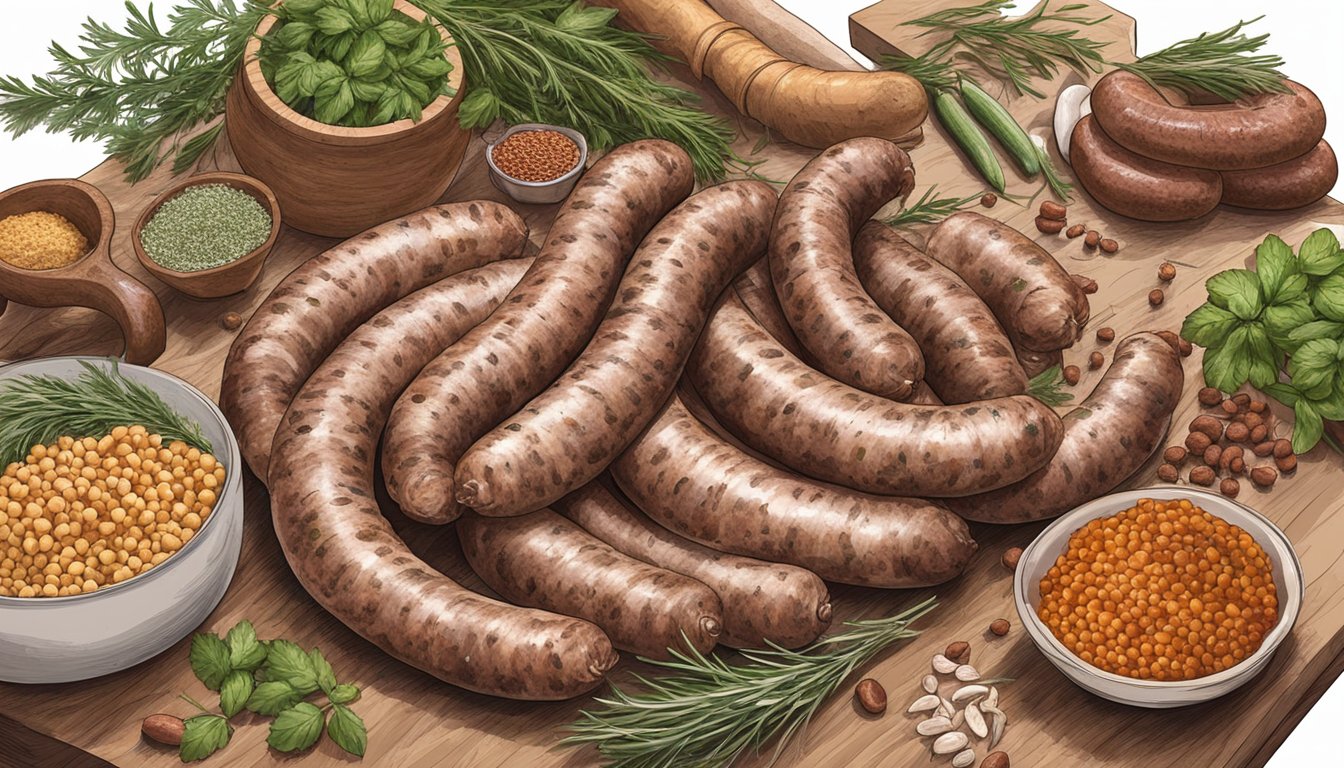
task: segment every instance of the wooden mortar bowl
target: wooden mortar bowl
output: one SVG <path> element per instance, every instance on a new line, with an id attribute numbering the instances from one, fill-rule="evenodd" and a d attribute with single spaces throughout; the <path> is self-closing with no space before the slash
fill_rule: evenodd
<path id="1" fill-rule="evenodd" d="M 450 45 L 445 56 L 454 67 L 447 80 L 455 95 L 441 95 L 427 106 L 418 122 L 406 120 L 368 128 L 329 126 L 301 115 L 283 102 L 266 82 L 257 59 L 262 39 L 273 27 L 277 18 L 267 15 L 246 48 L 244 62 L 227 96 L 226 129 L 235 155 L 245 171 L 272 187 L 290 226 L 317 235 L 343 238 L 436 203 L 452 182 L 472 135 L 459 126 L 458 110 L 465 91 L 464 68 L 460 52 L 445 29 L 439 26 L 441 36 Z M 418 21 L 427 17 L 424 12 L 404 0 L 397 0 L 394 9 Z"/>
<path id="2" fill-rule="evenodd" d="M 167 343 L 163 310 L 154 292 L 112 263 L 110 244 L 115 227 L 115 216 L 111 204 L 98 189 L 84 182 L 74 179 L 37 181 L 0 193 L 0 219 L 13 215 L 44 210 L 63 216 L 78 228 L 90 244 L 89 252 L 68 266 L 45 270 L 20 269 L 0 260 L 0 293 L 6 299 L 37 307 L 81 306 L 97 310 L 112 317 L 121 328 L 126 341 L 125 360 L 133 364 L 148 366 L 162 354 Z"/>
<path id="3" fill-rule="evenodd" d="M 274 194 L 268 186 L 256 179 L 240 174 L 224 172 L 213 172 L 196 175 L 175 184 L 157 198 L 142 213 L 136 222 L 132 234 L 133 248 L 142 266 L 153 275 L 175 289 L 189 296 L 200 299 L 215 299 L 239 293 L 251 286 L 259 276 L 267 257 L 278 239 L 281 223 L 281 210 Z M 208 184 L 222 184 L 249 194 L 271 215 L 272 223 L 269 238 L 258 248 L 232 262 L 213 268 L 192 272 L 182 272 L 162 266 L 149 257 L 143 246 L 142 235 L 146 226 L 161 206 L 188 188 Z"/>

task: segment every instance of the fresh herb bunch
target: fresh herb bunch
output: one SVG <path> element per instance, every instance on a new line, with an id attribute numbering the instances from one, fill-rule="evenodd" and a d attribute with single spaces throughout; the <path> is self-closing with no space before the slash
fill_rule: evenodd
<path id="1" fill-rule="evenodd" d="M 1262 16 L 1214 33 L 1204 33 L 1128 63 L 1111 62 L 1114 66 L 1139 76 L 1154 86 L 1167 86 L 1181 91 L 1188 96 L 1208 92 L 1228 101 L 1252 94 L 1266 92 L 1289 92 L 1284 76 L 1279 70 L 1284 61 L 1278 56 L 1257 53 L 1268 40 L 1268 33 L 1249 38 L 1241 32 L 1243 28 L 1260 20 Z"/>
<path id="2" fill-rule="evenodd" d="M 914 204 L 903 207 L 897 214 L 884 220 L 887 225 L 896 228 L 909 227 L 915 225 L 935 223 L 959 211 L 969 208 L 979 201 L 983 195 L 977 194 L 961 198 L 951 197 L 935 197 L 936 185 L 929 187 L 925 192 Z"/>
<path id="3" fill-rule="evenodd" d="M 444 55 L 447 46 L 430 19 L 418 22 L 393 10 L 394 0 L 287 0 L 274 10 L 279 22 L 263 39 L 259 57 L 263 74 L 280 99 L 300 113 L 326 124 L 356 127 L 381 125 L 403 119 L 419 120 L 425 108 L 441 94 L 450 93 L 446 78 L 453 68 Z"/>
<path id="4" fill-rule="evenodd" d="M 54 71 L 27 84 L 14 77 L 0 77 L 0 124 L 16 137 L 43 124 L 49 132 L 70 131 L 74 139 L 104 141 L 110 154 L 126 163 L 126 176 L 132 181 L 142 180 L 168 158 L 174 156 L 174 173 L 189 169 L 219 136 L 221 124 L 187 140 L 193 128 L 218 116 L 224 109 L 226 95 L 251 34 L 268 10 L 264 0 L 189 0 L 169 13 L 167 28 L 160 26 L 151 9 L 143 12 L 127 0 L 128 22 L 122 31 L 91 19 L 85 22 L 77 53 L 53 42 L 49 50 L 58 64 Z"/>
<path id="5" fill-rule="evenodd" d="M 1332 231 L 1322 228 L 1307 237 L 1296 254 L 1279 236 L 1271 235 L 1256 249 L 1255 270 L 1238 269 L 1223 271 L 1206 281 L 1209 299 L 1184 320 L 1181 335 L 1206 349 L 1203 367 L 1206 384 L 1229 393 L 1248 382 L 1294 410 L 1293 451 L 1300 454 L 1309 451 L 1321 440 L 1325 420 L 1344 421 L 1344 252 Z"/>
<path id="6" fill-rule="evenodd" d="M 1064 381 L 1061 366 L 1055 365 L 1032 378 L 1028 383 L 1027 393 L 1044 404 L 1053 407 L 1059 407 L 1067 404 L 1073 400 L 1073 395 L 1063 390 Z"/>
<path id="7" fill-rule="evenodd" d="M 51 443 L 63 435 L 89 437 L 106 435 L 118 426 L 143 425 L 149 432 L 161 435 L 165 441 L 180 440 L 205 452 L 213 451 L 199 424 L 178 414 L 152 389 L 121 374 L 117 362 L 111 359 L 109 369 L 81 360 L 85 372 L 75 379 L 46 376 L 28 375 L 0 384 L 0 467 L 22 460 L 34 445 Z"/>
<path id="8" fill-rule="evenodd" d="M 183 698 L 201 710 L 201 714 L 186 719 L 179 755 L 184 763 L 204 759 L 228 744 L 234 729 L 228 721 L 243 710 L 273 718 L 267 743 L 279 752 L 304 751 L 316 743 L 324 731 L 343 751 L 363 757 L 368 743 L 365 723 L 348 706 L 360 697 L 359 687 L 338 683 L 333 670 L 318 648 L 307 652 L 289 640 L 259 641 L 251 622 L 241 621 L 222 639 L 213 633 L 198 633 L 192 639 L 190 662 L 194 673 L 207 688 L 220 693 L 220 714 L 210 710 L 183 693 Z M 321 708 L 306 699 L 320 690 L 328 702 Z"/>
<path id="9" fill-rule="evenodd" d="M 571 733 L 562 744 L 594 744 L 605 759 L 623 766 L 657 766 L 690 765 L 706 768 L 729 765 L 746 750 L 757 751 L 778 733 L 781 747 L 799 730 L 852 672 L 892 644 L 919 635 L 909 625 L 933 609 L 937 603 L 931 598 L 896 616 L 883 619 L 846 622 L 850 631 L 818 640 L 803 651 L 790 651 L 771 644 L 770 649 L 740 652 L 750 663 L 731 665 L 714 655 L 706 656 L 693 649 L 686 653 L 673 650 L 674 661 L 642 660 L 670 671 L 669 675 L 652 680 L 635 676 L 647 691 L 631 695 L 613 686 L 613 699 L 595 698 L 604 708 L 581 713 L 581 719 L 568 727 Z"/>

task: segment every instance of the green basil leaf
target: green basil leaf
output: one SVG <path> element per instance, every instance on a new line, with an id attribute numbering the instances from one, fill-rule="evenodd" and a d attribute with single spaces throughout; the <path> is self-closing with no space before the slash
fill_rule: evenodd
<path id="1" fill-rule="evenodd" d="M 319 687 L 329 696 L 337 684 L 333 669 L 319 649 L 313 648 L 309 653 L 311 664 L 316 673 L 316 677 Z"/>
<path id="2" fill-rule="evenodd" d="M 1278 292 L 1282 286 L 1285 278 L 1296 272 L 1296 265 L 1292 250 L 1280 237 L 1270 234 L 1257 248 L 1255 254 L 1255 270 L 1260 277 L 1263 302 L 1269 304 L 1275 302 Z"/>
<path id="3" fill-rule="evenodd" d="M 417 38 L 421 31 L 420 27 L 398 19 L 389 19 L 376 26 L 375 30 L 388 45 L 403 47 L 411 45 Z"/>
<path id="4" fill-rule="evenodd" d="M 276 10 L 280 11 L 292 18 L 301 16 L 310 17 L 316 14 L 318 10 L 326 6 L 330 0 L 286 0 L 283 4 L 279 5 Z"/>
<path id="5" fill-rule="evenodd" d="M 1219 273 L 1210 278 L 1206 283 L 1210 300 L 1216 305 L 1231 312 L 1241 320 L 1253 320 L 1258 316 L 1263 306 L 1259 279 L 1255 272 L 1243 269 L 1233 269 Z"/>
<path id="6" fill-rule="evenodd" d="M 333 39 L 329 47 L 330 58 L 335 62 L 340 62 L 346 59 L 358 37 L 354 30 L 341 35 Z"/>
<path id="7" fill-rule="evenodd" d="M 1259 388 L 1277 382 L 1279 372 L 1278 355 L 1264 328 L 1258 324 L 1253 324 L 1247 327 L 1246 336 L 1246 348 L 1249 364 L 1248 377 L 1253 386 Z"/>
<path id="8" fill-rule="evenodd" d="M 415 61 L 404 68 L 405 72 L 423 81 L 427 81 L 436 85 L 452 70 L 452 66 L 443 56 L 433 56 Z"/>
<path id="9" fill-rule="evenodd" d="M 310 657 L 296 644 L 287 640 L 274 640 L 269 643 L 267 662 L 269 679 L 285 682 L 301 694 L 306 695 L 318 689 L 317 672 L 314 668 Z"/>
<path id="10" fill-rule="evenodd" d="M 220 686 L 232 670 L 229 651 L 226 643 L 213 633 L 198 633 L 193 637 L 189 657 L 191 666 L 198 679 L 209 689 L 218 691 Z"/>
<path id="11" fill-rule="evenodd" d="M 251 671 L 235 670 L 224 681 L 220 689 L 220 707 L 226 717 L 231 718 L 244 708 L 244 706 L 252 694 L 255 684 Z"/>
<path id="12" fill-rule="evenodd" d="M 1295 352 L 1290 361 L 1289 366 L 1290 373 L 1312 369 L 1321 369 L 1334 372 L 1336 360 L 1339 349 L 1339 342 L 1332 339 L 1322 339 L 1318 338 L 1306 342 Z"/>
<path id="13" fill-rule="evenodd" d="M 617 10 L 613 8 L 605 8 L 587 7 L 582 3 L 576 2 L 569 5 L 555 20 L 555 26 L 563 31 L 575 33 L 583 33 L 594 32 L 607 26 L 617 14 Z"/>
<path id="14" fill-rule="evenodd" d="M 224 717 L 212 714 L 202 714 L 185 719 L 185 727 L 179 749 L 179 755 L 182 762 L 190 762 L 204 759 L 225 746 L 229 741 L 232 730 Z"/>
<path id="15" fill-rule="evenodd" d="M 1280 402 L 1293 408 L 1301 396 L 1297 389 L 1290 384 L 1284 383 L 1275 383 L 1263 388 L 1262 391 L 1271 396 Z"/>
<path id="16" fill-rule="evenodd" d="M 1326 320 L 1314 320 L 1291 329 L 1287 334 L 1287 339 L 1292 347 L 1284 347 L 1292 352 L 1308 341 L 1316 339 L 1331 339 L 1340 340 L 1344 335 L 1344 323 L 1335 322 Z M 1268 319 L 1269 313 L 1267 309 L 1265 318 Z"/>
<path id="17" fill-rule="evenodd" d="M 301 51 L 307 47 L 318 30 L 315 25 L 299 21 L 291 21 L 284 24 L 275 34 L 275 38 L 278 44 L 292 51 Z"/>
<path id="18" fill-rule="evenodd" d="M 352 81 L 351 84 L 352 91 L 356 99 L 363 102 L 376 103 L 380 100 L 387 87 L 384 83 L 361 79 Z"/>
<path id="19" fill-rule="evenodd" d="M 334 703 L 339 704 L 348 704 L 356 700 L 360 696 L 360 691 L 358 687 L 350 684 L 341 684 L 336 686 L 328 695 L 330 700 Z"/>
<path id="20" fill-rule="evenodd" d="M 1300 246 L 1298 258 L 1300 270 L 1308 275 L 1319 276 L 1327 275 L 1344 265 L 1344 252 L 1340 252 L 1340 244 L 1334 233 L 1326 228 L 1321 228 L 1309 235 Z"/>
<path id="21" fill-rule="evenodd" d="M 1332 274 L 1322 280 L 1317 284 L 1312 304 L 1321 315 L 1330 320 L 1344 322 L 1344 275 Z"/>
<path id="22" fill-rule="evenodd" d="M 394 9 L 394 0 L 367 0 L 367 12 L 371 23 L 376 25 L 386 22 L 391 16 Z"/>
<path id="23" fill-rule="evenodd" d="M 1310 283 L 1309 277 L 1301 272 L 1296 272 L 1285 277 L 1276 297 L 1276 303 L 1287 303 L 1302 298 L 1306 298 L 1307 291 Z"/>
<path id="24" fill-rule="evenodd" d="M 367 729 L 361 718 L 343 704 L 334 704 L 332 711 L 332 715 L 327 731 L 332 741 L 348 753 L 363 757 L 367 746 Z"/>
<path id="25" fill-rule="evenodd" d="M 403 91 L 398 94 L 398 115 L 399 119 L 409 119 L 418 122 L 419 118 L 422 113 L 422 107 L 415 97 L 408 93 Z"/>
<path id="26" fill-rule="evenodd" d="M 408 53 L 409 61 L 427 56 L 432 52 L 442 50 L 442 37 L 427 19 L 426 21 L 418 25 L 419 33 Z"/>
<path id="27" fill-rule="evenodd" d="M 361 34 L 356 41 L 344 61 L 344 67 L 349 74 L 354 77 L 365 77 L 370 75 L 382 65 L 386 46 L 382 38 L 372 29 Z"/>
<path id="28" fill-rule="evenodd" d="M 318 9 L 315 13 L 317 28 L 324 34 L 335 36 L 351 31 L 354 27 L 354 20 L 351 14 L 346 10 L 329 6 L 325 6 Z"/>
<path id="29" fill-rule="evenodd" d="M 266 655 L 266 649 L 258 640 L 253 625 L 245 619 L 236 625 L 226 634 L 225 641 L 230 653 L 230 663 L 233 670 L 240 670 L 253 671 L 265 661 Z"/>
<path id="30" fill-rule="evenodd" d="M 1206 349 L 1203 365 L 1206 384 L 1225 392 L 1234 392 L 1248 380 L 1250 368 L 1250 360 L 1247 350 L 1247 330 L 1243 325 L 1235 329 L 1229 334 L 1225 343 L 1221 347 Z"/>
<path id="31" fill-rule="evenodd" d="M 1225 309 L 1210 303 L 1200 306 L 1185 319 L 1180 334 L 1184 338 L 1202 347 L 1211 348 L 1221 346 L 1238 323 L 1237 317 Z M 467 109 L 482 90 L 472 90 L 463 101 L 459 111 L 460 118 L 467 124 Z M 472 125 L 479 124 L 473 121 Z"/>
<path id="32" fill-rule="evenodd" d="M 464 128 L 469 129 L 487 126 L 500 117 L 502 105 L 491 90 L 474 84 L 468 91 L 459 106 L 458 115 L 460 125 Z M 1193 338 L 1183 332 L 1182 335 L 1194 342 Z"/>
<path id="33" fill-rule="evenodd" d="M 1305 454 L 1312 450 L 1321 439 L 1324 427 L 1323 418 L 1313 405 L 1307 399 L 1299 399 L 1294 408 L 1294 416 L 1295 420 L 1292 436 L 1292 447 L 1295 454 Z"/>
<path id="34" fill-rule="evenodd" d="M 1335 387 L 1326 397 L 1313 403 L 1314 407 L 1323 419 L 1331 421 L 1344 421 L 1344 378 L 1337 377 Z"/>
<path id="35" fill-rule="evenodd" d="M 396 120 L 401 91 L 393 86 L 387 86 L 375 106 L 375 112 L 369 121 L 374 125 L 383 125 Z"/>
<path id="36" fill-rule="evenodd" d="M 1281 348 L 1291 351 L 1301 344 L 1292 341 L 1292 334 L 1305 325 L 1315 321 L 1316 315 L 1305 297 L 1300 297 L 1290 302 L 1267 306 L 1262 313 L 1262 321 L 1270 339 Z"/>
<path id="37" fill-rule="evenodd" d="M 336 92 L 328 97 L 320 98 L 314 112 L 314 119 L 329 125 L 338 125 L 341 121 L 354 107 L 355 101 L 352 89 L 348 80 L 340 83 L 339 87 Z"/>
<path id="38" fill-rule="evenodd" d="M 371 21 L 368 4 L 367 0 L 338 0 L 350 13 L 358 29 L 366 29 L 376 23 Z"/>
<path id="39" fill-rule="evenodd" d="M 266 681 L 256 685 L 254 690 L 245 705 L 249 711 L 266 716 L 274 716 L 291 707 L 301 700 L 304 696 L 286 682 L 278 681 Z"/>
<path id="40" fill-rule="evenodd" d="M 432 91 L 427 85 L 414 78 L 398 73 L 393 76 L 393 81 L 400 86 L 404 92 L 410 96 L 415 103 L 415 113 L 418 114 L 420 107 L 432 100 Z"/>
<path id="41" fill-rule="evenodd" d="M 281 712 L 272 723 L 267 741 L 270 746 L 280 752 L 302 751 L 312 746 L 321 735 L 325 718 L 324 713 L 310 702 L 300 702 L 294 706 Z"/>

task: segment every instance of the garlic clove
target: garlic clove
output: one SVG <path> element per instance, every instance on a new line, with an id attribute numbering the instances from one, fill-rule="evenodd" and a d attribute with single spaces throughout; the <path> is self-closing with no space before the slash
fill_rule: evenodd
<path id="1" fill-rule="evenodd" d="M 968 768 L 974 764 L 976 756 L 975 750 L 968 748 L 956 754 L 953 758 L 951 764 L 953 768 Z"/>
<path id="2" fill-rule="evenodd" d="M 1056 142 L 1062 156 L 1067 163 L 1070 159 L 1071 135 L 1076 125 L 1084 115 L 1091 114 L 1090 98 L 1091 90 L 1087 85 L 1076 84 L 1062 90 L 1057 97 L 1053 121 L 1053 130 Z"/>
<path id="3" fill-rule="evenodd" d="M 938 686 L 937 678 L 931 674 L 924 677 L 921 682 L 923 689 L 927 693 L 931 694 L 936 693 Z"/>
<path id="4" fill-rule="evenodd" d="M 935 672 L 939 674 L 951 674 L 957 669 L 959 665 L 942 654 L 936 654 L 932 659 L 932 667 Z"/>
<path id="5" fill-rule="evenodd" d="M 970 682 L 979 680 L 981 676 L 975 668 L 969 665 L 960 665 L 954 669 L 954 677 L 958 680 L 964 682 Z"/>
<path id="6" fill-rule="evenodd" d="M 981 711 L 975 704 L 971 704 L 964 710 L 965 716 L 965 723 L 970 730 L 974 734 L 979 738 L 984 738 L 988 736 L 989 732 L 988 726 Z"/>
<path id="7" fill-rule="evenodd" d="M 935 755 L 943 755 L 952 754 L 961 751 L 966 748 L 969 743 L 969 739 L 964 733 L 957 731 L 953 731 L 942 734 L 935 740 L 932 750 Z"/>
<path id="8" fill-rule="evenodd" d="M 954 730 L 959 730 L 965 721 L 965 714 L 963 710 L 958 710 L 953 716 L 951 720 L 952 728 Z"/>
<path id="9" fill-rule="evenodd" d="M 990 708 L 997 707 L 999 694 L 997 688 L 993 686 L 991 686 L 984 702 L 986 706 Z"/>
<path id="10" fill-rule="evenodd" d="M 947 717 L 951 717 L 956 709 L 954 705 L 946 699 L 940 698 L 940 703 L 937 709 L 938 714 Z"/>
<path id="11" fill-rule="evenodd" d="M 907 710 L 908 713 L 931 711 L 939 707 L 941 702 L 938 696 L 930 694 L 916 699 Z"/>
<path id="12" fill-rule="evenodd" d="M 990 744 L 988 748 L 992 749 L 998 744 L 1002 737 L 1006 724 L 1006 716 L 1002 712 L 998 712 L 992 716 Z"/>
<path id="13" fill-rule="evenodd" d="M 916 728 L 917 733 L 922 736 L 936 736 L 947 732 L 953 730 L 952 722 L 948 718 L 941 716 L 935 716 L 920 722 Z"/>
<path id="14" fill-rule="evenodd" d="M 972 684 L 961 687 L 954 692 L 951 699 L 953 703 L 959 703 L 974 698 L 985 696 L 988 692 L 987 686 L 976 684 Z"/>

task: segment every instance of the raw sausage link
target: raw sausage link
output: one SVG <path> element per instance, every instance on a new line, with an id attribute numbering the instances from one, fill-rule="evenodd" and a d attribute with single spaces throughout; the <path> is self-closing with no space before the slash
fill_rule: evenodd
<path id="1" fill-rule="evenodd" d="M 464 508 L 454 497 L 454 465 L 469 446 L 555 380 L 587 344 L 612 297 L 628 259 L 650 228 L 690 193 L 693 183 L 691 160 L 684 150 L 666 141 L 650 140 L 622 145 L 605 156 L 588 171 L 560 209 L 534 266 L 500 307 L 489 319 L 428 365 L 394 407 L 384 442 L 383 472 L 390 493 L 410 518 L 439 525 L 457 518 Z"/>
<path id="2" fill-rule="evenodd" d="M 529 235 L 526 223 L 502 203 L 477 201 L 432 207 L 386 223 L 346 241 L 295 269 L 276 286 L 235 340 L 224 367 L 220 404 L 237 437 L 242 454 L 257 477 L 266 483 L 270 448 L 278 425 L 293 396 L 331 350 L 370 316 L 406 295 L 453 274 L 494 261 L 520 255 Z"/>
<path id="3" fill-rule="evenodd" d="M 1287 210 L 1308 205 L 1322 198 L 1330 192 L 1338 177 L 1338 163 L 1334 150 L 1323 139 L 1315 148 L 1303 156 L 1272 166 L 1246 171 L 1226 171 L 1222 173 L 1222 203 L 1240 207 L 1263 210 Z"/>
<path id="4" fill-rule="evenodd" d="M 922 350 L 926 364 L 925 380 L 945 403 L 956 404 L 1026 393 L 1027 378 L 1002 327 L 982 300 L 955 273 L 926 256 L 884 224 L 872 220 L 861 229 L 854 247 L 855 265 L 861 281 L 878 305 L 916 340 Z"/>
<path id="5" fill-rule="evenodd" d="M 723 628 L 720 642 L 734 648 L 764 648 L 768 642 L 787 648 L 799 648 L 817 639 L 830 623 L 833 611 L 826 584 L 815 574 L 803 568 L 718 552 L 673 534 L 626 505 L 601 483 L 593 482 L 558 501 L 556 510 L 597 538 L 629 556 L 703 582 L 717 594 L 723 605 Z"/>
<path id="6" fill-rule="evenodd" d="M 288 563 L 306 590 L 332 615 L 390 654 L 445 681 L 470 690 L 508 698 L 550 700 L 570 698 L 595 688 L 618 659 L 606 636 L 591 623 L 497 602 L 465 589 L 418 559 L 395 534 L 375 501 L 375 454 L 379 434 L 397 394 L 434 355 L 488 315 L 522 274 L 524 265 L 507 262 L 450 278 L 391 307 L 354 332 L 310 378 L 285 415 L 276 436 L 271 487 L 274 526 Z"/>
<path id="7" fill-rule="evenodd" d="M 1079 182 L 1098 203 L 1115 212 L 1135 219 L 1158 222 L 1191 220 L 1207 214 L 1217 206 L 1223 193 L 1223 179 L 1218 172 L 1174 165 L 1144 157 L 1125 149 L 1106 135 L 1090 114 L 1078 122 L 1071 136 L 1071 165 Z"/>
<path id="8" fill-rule="evenodd" d="M 956 406 L 932 406 L 898 403 L 847 387 L 805 366 L 766 334 L 732 295 L 718 309 L 688 362 L 687 377 L 718 418 L 746 444 L 798 471 L 823 480 L 874 493 L 919 496 L 962 496 L 989 490 L 1018 481 L 1048 462 L 1062 440 L 1062 423 L 1052 410 L 1031 397 L 1015 396 Z"/>
<path id="9" fill-rule="evenodd" d="M 669 396 L 717 298 L 739 272 L 765 252 L 777 197 L 767 183 L 737 180 L 711 187 L 684 201 L 650 232 L 633 258 L 607 314 L 586 349 L 559 380 L 471 447 L 458 462 L 455 479 L 459 501 L 487 516 L 513 516 L 541 508 L 592 480 L 646 427 Z"/>
<path id="10" fill-rule="evenodd" d="M 992 523 L 1019 523 L 1056 517 L 1083 503 L 1110 492 L 1139 469 L 1162 444 L 1185 382 L 1179 355 L 1164 340 L 1152 333 L 1142 333 L 1127 338 L 1117 346 L 1114 361 L 1089 397 L 1064 417 L 1067 432 L 1059 451 L 1049 465 L 1017 484 L 986 494 L 948 501 L 952 509 L 968 520 Z"/>
<path id="11" fill-rule="evenodd" d="M 1092 112 L 1106 133 L 1120 145 L 1141 155 L 1170 164 L 1216 170 L 1244 170 L 1281 163 L 1310 151 L 1323 137 L 1327 119 L 1321 102 L 1310 90 L 1293 81 L 1284 81 L 1290 92 L 1257 94 L 1241 102 L 1196 106 L 1170 104 L 1155 88 L 1136 75 L 1116 69 L 1104 77 L 1096 85 L 1090 96 Z"/>
<path id="12" fill-rule="evenodd" d="M 872 138 L 856 138 L 833 146 L 808 163 L 793 179 L 782 194 L 771 237 L 769 262 L 776 291 L 789 323 L 804 346 L 827 374 L 852 386 L 884 396 L 904 399 L 923 375 L 924 364 L 917 343 L 873 302 L 860 284 L 852 259 L 851 244 L 858 229 L 888 201 L 908 194 L 914 186 L 914 172 L 907 154 L 890 142 Z"/>
<path id="13" fill-rule="evenodd" d="M 875 496 L 808 480 L 766 465 L 716 437 L 692 417 L 675 395 L 657 421 L 613 466 L 613 477 L 631 500 L 655 521 L 676 533 L 720 551 L 803 567 L 830 581 L 876 587 L 899 588 L 933 585 L 954 578 L 962 572 L 977 548 L 964 522 L 941 506 L 924 500 Z"/>
<path id="14" fill-rule="evenodd" d="M 955 272 L 977 293 L 998 319 L 1016 349 L 1048 352 L 1070 347 L 1080 336 L 1090 316 L 1089 300 L 1070 275 L 1051 255 L 1029 238 L 1010 226 L 973 212 L 960 212 L 946 219 L 934 230 L 926 246 L 926 254 Z"/>
<path id="15" fill-rule="evenodd" d="M 1061 351 L 1043 352 L 1033 352 L 1029 350 L 1023 350 L 1017 355 L 1018 362 L 1029 380 L 1054 367 L 1063 365 L 1063 355 Z"/>
<path id="16" fill-rule="evenodd" d="M 503 519 L 482 517 L 469 512 L 456 523 L 464 555 L 474 570 L 487 585 L 514 604 L 539 608 L 591 621 L 607 633 L 616 647 L 648 658 L 671 659 L 669 649 L 686 650 L 685 637 L 698 652 L 707 652 L 716 645 L 722 626 L 722 606 L 716 594 L 704 583 L 638 560 L 621 553 L 548 508 L 523 516 Z"/>
<path id="17" fill-rule="evenodd" d="M 813 366 L 814 362 L 802 346 L 793 330 L 789 325 L 774 290 L 767 256 L 761 259 L 745 271 L 733 285 L 736 293 L 751 314 L 767 331 L 777 341 L 793 354 Z"/>

